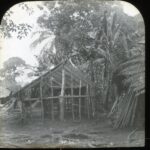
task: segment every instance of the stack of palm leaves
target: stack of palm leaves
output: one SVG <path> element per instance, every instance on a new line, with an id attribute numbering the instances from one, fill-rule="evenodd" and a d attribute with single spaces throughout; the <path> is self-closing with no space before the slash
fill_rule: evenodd
<path id="1" fill-rule="evenodd" d="M 121 128 L 129 126 L 132 126 L 134 122 L 136 111 L 137 101 L 137 97 L 135 97 L 134 92 L 131 90 L 129 90 L 126 94 L 125 96 L 121 97 L 122 98 L 117 101 L 119 102 L 116 102 L 114 107 L 112 109 L 110 114 L 108 115 L 112 115 L 116 110 L 117 109 L 116 119 L 113 125 L 114 128 Z"/>

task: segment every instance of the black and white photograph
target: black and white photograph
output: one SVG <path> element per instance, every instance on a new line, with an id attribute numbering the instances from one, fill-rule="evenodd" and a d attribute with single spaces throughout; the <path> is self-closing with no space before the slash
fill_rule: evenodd
<path id="1" fill-rule="evenodd" d="M 144 20 L 141 13 L 133 4 L 124 1 L 94 0 L 55 0 L 53 1 L 28 1 L 19 3 L 14 5 L 5 12 L 1 21 L 0 28 L 0 148 L 90 148 L 125 147 L 145 147 L 145 27 Z"/>

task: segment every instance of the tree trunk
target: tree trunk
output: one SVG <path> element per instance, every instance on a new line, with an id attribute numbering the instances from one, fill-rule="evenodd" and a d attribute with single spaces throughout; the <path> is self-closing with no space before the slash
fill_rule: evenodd
<path id="1" fill-rule="evenodd" d="M 108 108 L 109 102 L 109 98 L 110 90 L 113 90 L 111 89 L 112 79 L 113 71 L 112 71 L 110 66 L 106 68 L 107 70 L 107 80 L 106 78 L 107 82 L 107 88 L 105 89 L 106 93 L 105 97 L 104 100 L 105 98 L 104 103 L 105 109 L 108 110 L 109 106 Z"/>
<path id="2" fill-rule="evenodd" d="M 44 119 L 44 109 L 43 98 L 43 94 L 42 91 L 43 93 L 42 86 L 43 82 L 42 84 L 43 80 L 43 78 L 41 76 L 40 83 L 40 95 L 41 109 L 41 116 L 43 121 Z"/>
<path id="3" fill-rule="evenodd" d="M 109 79 L 108 84 L 108 86 L 105 100 L 105 104 L 103 105 L 105 105 L 105 109 L 108 110 L 109 106 L 108 107 L 109 103 L 109 98 L 111 87 L 111 79 Z"/>
<path id="4" fill-rule="evenodd" d="M 91 81 L 94 82 L 94 74 L 93 63 L 93 59 L 90 59 L 90 67 L 91 77 Z"/>

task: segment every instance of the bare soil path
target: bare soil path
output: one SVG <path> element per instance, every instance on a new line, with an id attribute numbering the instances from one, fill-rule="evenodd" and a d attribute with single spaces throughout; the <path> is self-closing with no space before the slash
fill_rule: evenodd
<path id="1" fill-rule="evenodd" d="M 64 121 L 65 122 L 55 121 L 43 121 L 45 122 L 39 121 L 31 121 L 25 124 L 22 124 L 16 120 L 11 121 L 9 120 L 1 121 L 0 124 L 0 147 L 7 147 L 11 148 L 16 147 L 36 148 L 49 147 L 87 147 L 85 148 L 92 147 L 121 147 L 144 146 L 144 131 L 142 130 L 138 130 L 134 135 L 133 134 L 131 139 L 128 139 L 128 135 L 130 134 L 133 129 L 115 130 L 111 127 L 106 119 L 100 119 L 102 120 L 94 121 L 89 121 L 85 120 L 80 122 Z"/>

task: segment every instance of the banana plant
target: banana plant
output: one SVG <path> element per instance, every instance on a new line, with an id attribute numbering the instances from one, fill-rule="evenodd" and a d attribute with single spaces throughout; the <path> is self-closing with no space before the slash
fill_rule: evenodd
<path id="1" fill-rule="evenodd" d="M 104 78 L 105 82 L 104 83 L 102 83 L 106 85 L 103 85 L 104 97 L 103 96 L 105 106 L 107 107 L 108 105 L 109 94 L 111 89 L 112 79 L 113 73 L 116 68 L 118 65 L 122 60 L 122 58 L 126 58 L 126 53 L 128 52 L 128 48 L 126 35 L 122 28 L 122 24 L 118 22 L 116 13 L 111 13 L 108 17 L 108 13 L 104 11 L 104 15 L 102 21 L 102 25 L 98 33 L 97 32 L 97 37 L 96 41 L 98 41 L 98 45 L 96 42 L 95 47 L 97 50 L 98 54 L 101 55 L 102 59 L 103 57 L 105 61 L 105 67 Z M 123 49 L 118 49 L 120 47 Z M 98 57 L 97 59 L 99 59 Z"/>

